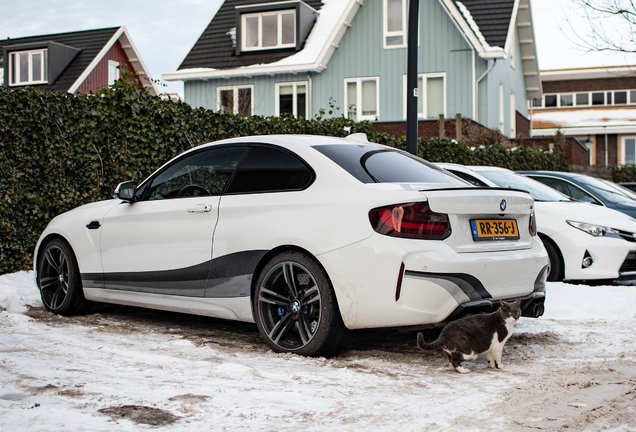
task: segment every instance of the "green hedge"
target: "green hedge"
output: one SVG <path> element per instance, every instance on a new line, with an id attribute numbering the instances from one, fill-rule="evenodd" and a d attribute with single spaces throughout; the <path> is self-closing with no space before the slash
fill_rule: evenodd
<path id="1" fill-rule="evenodd" d="M 218 113 L 177 102 L 162 100 L 121 80 L 94 95 L 47 92 L 28 88 L 12 89 L 0 86 L 0 274 L 31 268 L 33 250 L 39 235 L 54 216 L 85 203 L 110 198 L 118 182 L 131 179 L 142 180 L 169 159 L 189 148 L 206 142 L 237 136 L 284 133 L 343 136 L 356 132 L 367 133 L 370 140 L 401 148 L 405 147 L 405 138 L 371 132 L 371 124 L 367 122 L 355 123 L 341 116 L 325 118 L 324 110 L 312 120 L 255 116 L 249 118 Z M 472 149 L 449 140 L 423 139 L 419 143 L 420 156 L 433 161 L 496 165 L 514 169 L 568 169 L 565 155 L 550 155 L 539 150 L 526 148 L 508 149 L 496 145 Z"/>
<path id="2" fill-rule="evenodd" d="M 612 178 L 614 182 L 636 182 L 636 166 L 632 165 L 627 165 L 625 166 L 621 166 L 609 167 L 612 171 Z"/>

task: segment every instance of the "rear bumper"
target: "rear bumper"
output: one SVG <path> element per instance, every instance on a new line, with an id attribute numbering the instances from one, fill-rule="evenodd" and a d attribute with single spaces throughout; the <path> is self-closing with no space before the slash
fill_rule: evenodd
<path id="1" fill-rule="evenodd" d="M 442 324 L 446 324 L 449 322 L 460 319 L 466 316 L 483 313 L 490 313 L 498 310 L 500 304 L 500 300 L 477 300 L 479 301 L 468 302 L 460 305 L 455 310 Z M 545 310 L 544 306 L 545 300 L 545 292 L 534 292 L 527 296 L 521 297 L 521 309 L 523 317 L 537 318 L 543 315 Z M 506 301 L 511 302 L 517 300 L 513 298 Z"/>
<path id="2" fill-rule="evenodd" d="M 469 253 L 457 253 L 444 242 L 404 240 L 377 235 L 363 241 L 317 257 L 331 278 L 345 325 L 351 329 L 382 327 L 398 327 L 438 325 L 469 313 L 495 309 L 501 300 L 510 301 L 522 298 L 526 316 L 537 316 L 540 311 L 534 312 L 534 305 L 541 303 L 545 296 L 545 282 L 548 266 L 547 254 L 540 241 L 535 238 L 530 248 L 512 251 Z"/>

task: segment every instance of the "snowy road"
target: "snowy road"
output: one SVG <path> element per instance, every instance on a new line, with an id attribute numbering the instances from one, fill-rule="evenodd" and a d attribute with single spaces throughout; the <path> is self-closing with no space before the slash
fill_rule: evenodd
<path id="1" fill-rule="evenodd" d="M 636 326 L 636 286 L 591 287 L 549 282 L 545 316 L 538 319 L 521 318 L 503 352 L 504 371 L 487 369 L 484 357 L 466 366 L 473 370 L 468 376 L 454 372 L 440 352 L 423 353 L 416 348 L 415 334 L 384 330 L 354 332 L 345 352 L 333 359 L 316 359 L 271 353 L 260 340 L 255 325 L 127 307 L 102 305 L 86 316 L 62 318 L 43 310 L 31 273 L 0 275 L 0 431 L 129 431 L 161 429 L 175 431 L 218 430 L 241 431 L 357 431 L 538 430 L 601 430 L 636 431 L 636 344 L 633 330 Z"/>

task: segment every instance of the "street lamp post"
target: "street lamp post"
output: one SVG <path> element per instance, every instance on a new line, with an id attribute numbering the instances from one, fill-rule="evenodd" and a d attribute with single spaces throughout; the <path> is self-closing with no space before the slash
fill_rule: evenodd
<path id="1" fill-rule="evenodd" d="M 419 0 L 411 0 L 409 3 L 408 17 L 407 54 L 407 110 L 406 133 L 406 148 L 408 152 L 414 155 L 418 156 L 418 114 L 417 57 L 417 51 L 418 45 L 417 41 L 418 27 L 418 18 Z"/>

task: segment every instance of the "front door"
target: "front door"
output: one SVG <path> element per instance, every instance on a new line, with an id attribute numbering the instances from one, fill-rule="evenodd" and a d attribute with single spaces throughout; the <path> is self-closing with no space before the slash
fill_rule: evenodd
<path id="1" fill-rule="evenodd" d="M 213 236 L 218 216 L 219 199 L 228 180 L 246 151 L 247 147 L 212 147 L 208 149 L 189 153 L 174 161 L 157 173 L 140 188 L 141 194 L 138 201 L 133 203 L 123 202 L 105 216 L 101 230 L 101 250 L 105 288 L 162 294 L 193 296 L 203 296 L 211 262 Z"/>

